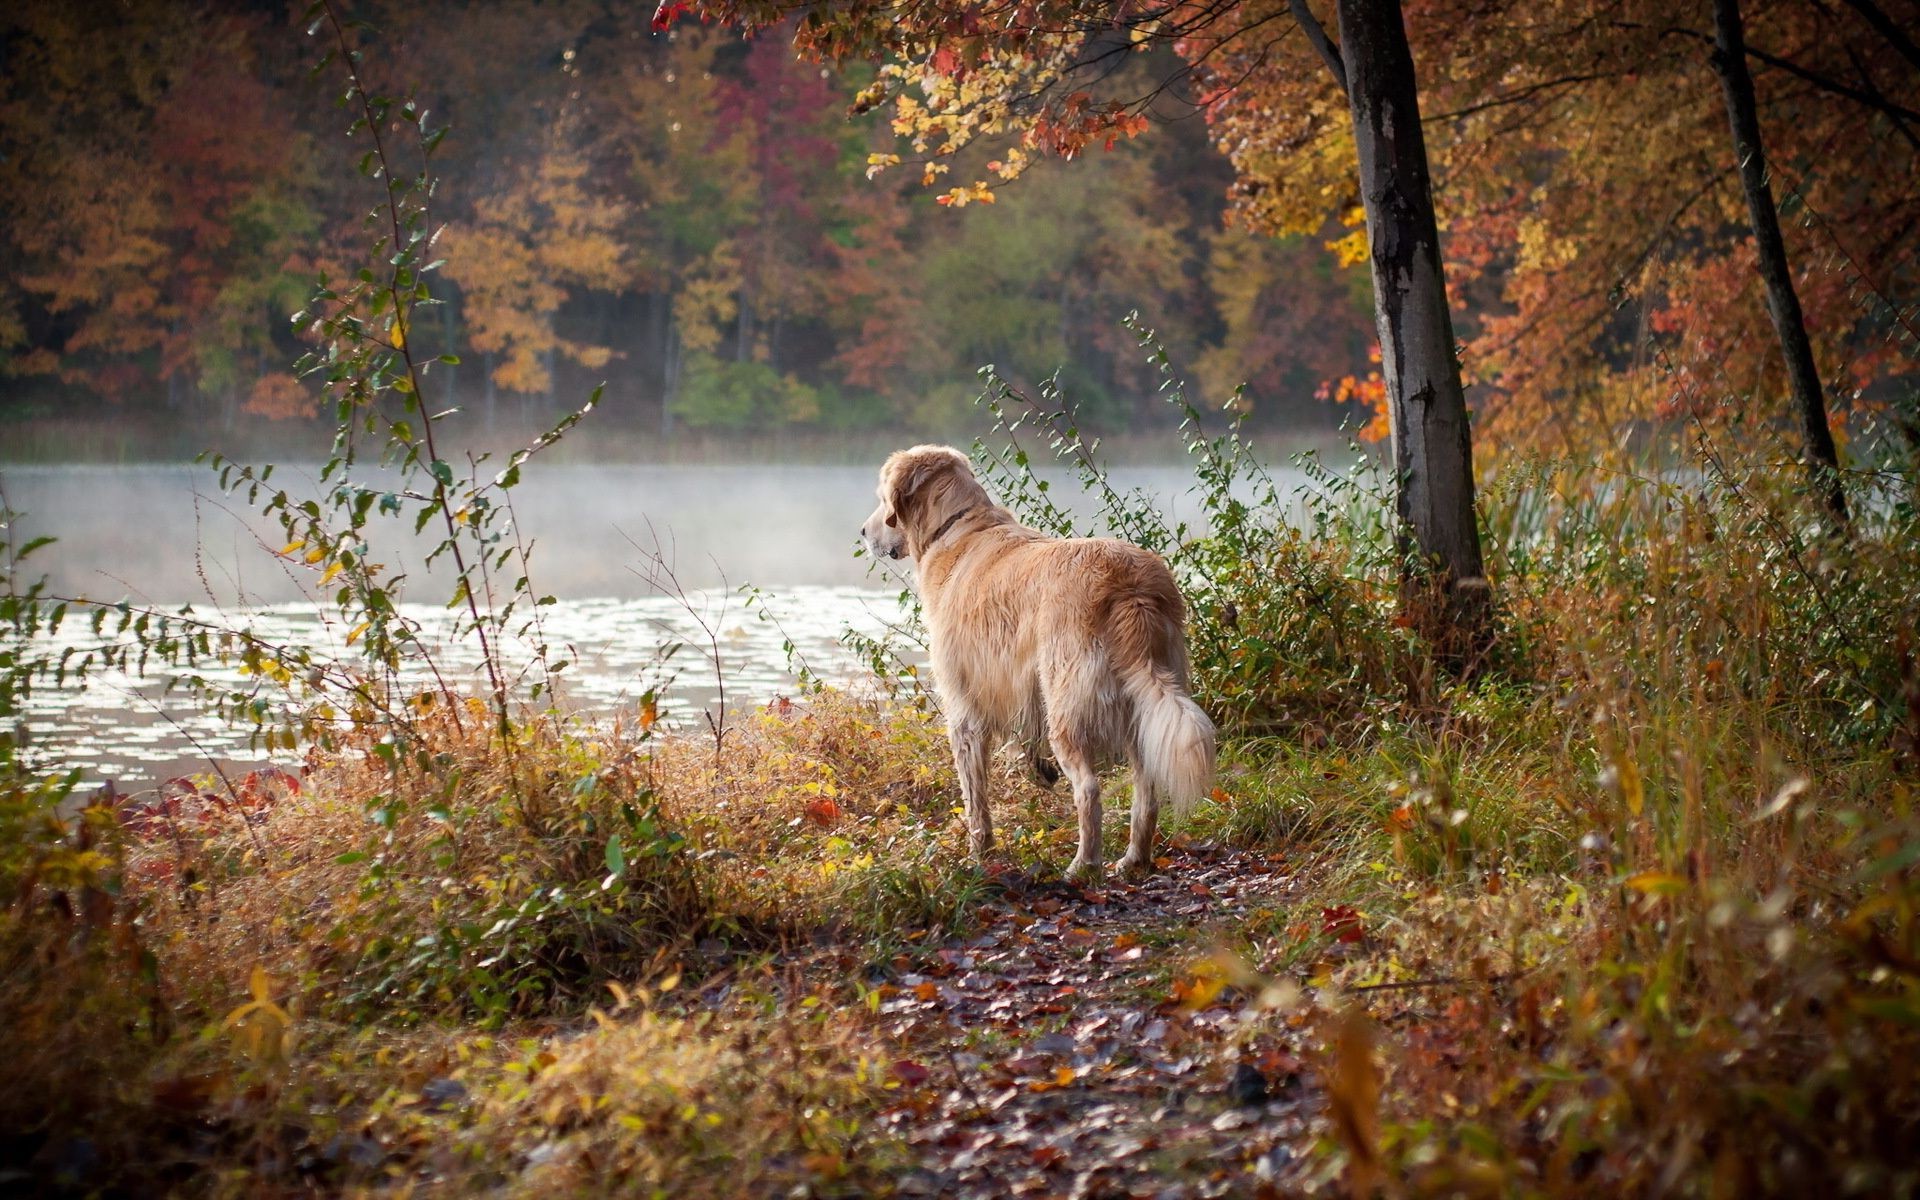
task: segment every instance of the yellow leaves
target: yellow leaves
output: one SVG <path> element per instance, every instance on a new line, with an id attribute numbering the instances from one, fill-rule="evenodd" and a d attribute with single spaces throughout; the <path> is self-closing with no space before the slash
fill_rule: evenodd
<path id="1" fill-rule="evenodd" d="M 1573 263 L 1578 258 L 1579 246 L 1574 239 L 1553 235 L 1551 227 L 1544 218 L 1530 215 L 1519 222 L 1518 233 L 1519 255 L 1515 271 L 1560 270 Z"/>
<path id="2" fill-rule="evenodd" d="M 1010 181 L 1022 174 L 1032 161 L 1031 156 L 1026 150 L 1018 146 L 1009 148 L 1002 158 L 988 162 L 987 169 L 1004 181 Z"/>
<path id="3" fill-rule="evenodd" d="M 683 345 L 689 352 L 710 353 L 720 347 L 726 327 L 734 320 L 738 310 L 738 296 L 742 279 L 738 248 L 731 241 L 723 241 L 688 273 L 679 292 L 673 298 L 673 318 Z"/>
<path id="4" fill-rule="evenodd" d="M 1642 814 L 1645 804 L 1645 793 L 1644 784 L 1636 762 L 1630 749 L 1620 746 L 1610 754 L 1612 765 L 1602 776 L 1602 782 L 1619 797 L 1630 815 L 1637 817 Z"/>
<path id="5" fill-rule="evenodd" d="M 1369 255 L 1370 243 L 1364 221 L 1364 210 L 1358 207 L 1352 207 L 1343 215 L 1342 222 L 1350 228 L 1347 234 L 1325 243 L 1326 247 L 1334 253 L 1339 264 L 1343 269 L 1366 261 Z"/>
<path id="6" fill-rule="evenodd" d="M 630 214 L 627 205 L 596 195 L 588 185 L 589 164 L 579 150 L 563 142 L 548 147 L 502 191 L 476 202 L 473 220 L 449 226 L 449 269 L 467 294 L 463 310 L 473 347 L 503 356 L 492 371 L 495 384 L 512 391 L 541 392 L 551 385 L 547 356 L 557 353 L 596 369 L 611 360 L 611 348 L 570 342 L 558 336 L 553 323 L 558 310 L 577 286 L 613 291 L 631 283 L 634 268 L 622 230 Z M 403 345 L 407 330 L 397 321 L 391 329 L 395 345 Z"/>
<path id="7" fill-rule="evenodd" d="M 992 204 L 996 202 L 995 195 L 984 181 L 977 181 L 972 185 L 951 188 L 946 194 L 936 197 L 936 204 L 958 208 L 974 202 Z"/>
<path id="8" fill-rule="evenodd" d="M 1684 892 L 1688 887 L 1688 881 L 1684 876 L 1671 872 L 1659 870 L 1646 870 L 1634 874 L 1622 880 L 1622 886 L 1645 895 L 1670 895 Z"/>
<path id="9" fill-rule="evenodd" d="M 1173 986 L 1173 998 L 1183 1008 L 1189 1011 L 1199 1011 L 1213 1004 L 1224 990 L 1229 982 L 1227 973 L 1215 959 L 1207 958 L 1195 963 L 1184 978 L 1176 979 Z"/>
<path id="10" fill-rule="evenodd" d="M 263 966 L 255 964 L 249 982 L 250 1000 L 231 1011 L 223 1021 L 223 1028 L 228 1032 L 236 1049 L 256 1066 L 277 1067 L 285 1062 L 293 1019 L 290 1013 L 272 1000 L 272 982 Z"/>
<path id="11" fill-rule="evenodd" d="M 42 883 L 52 888 L 76 888 L 97 887 L 104 883 L 114 867 L 113 860 L 100 850 L 89 848 L 56 847 L 45 854 L 38 864 Z"/>
<path id="12" fill-rule="evenodd" d="M 888 167 L 897 165 L 901 162 L 901 158 L 898 154 L 880 153 L 871 153 L 867 159 L 866 176 L 869 180 L 873 179 Z"/>

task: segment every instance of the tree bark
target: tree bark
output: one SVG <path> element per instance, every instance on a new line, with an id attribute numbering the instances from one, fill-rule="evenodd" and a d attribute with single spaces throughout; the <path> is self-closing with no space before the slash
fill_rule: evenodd
<path id="1" fill-rule="evenodd" d="M 484 427 L 488 434 L 495 432 L 497 425 L 498 392 L 494 375 L 495 367 L 494 353 L 490 350 L 485 352 L 482 365 L 483 379 Z"/>
<path id="2" fill-rule="evenodd" d="M 442 317 L 442 352 L 454 352 L 457 345 L 457 324 L 454 313 L 455 303 L 451 295 L 440 305 Z M 456 389 L 456 365 L 438 364 L 438 369 L 444 372 L 443 405 L 448 408 L 454 408 L 457 402 Z"/>
<path id="3" fill-rule="evenodd" d="M 1403 580 L 1403 607 L 1451 658 L 1468 659 L 1485 650 L 1491 609 L 1476 523 L 1470 427 L 1455 349 L 1412 61 L 1398 0 L 1338 0 L 1338 23 L 1369 243 L 1383 375 L 1389 400 L 1401 535 L 1410 566 Z"/>
<path id="4" fill-rule="evenodd" d="M 1802 430 L 1802 456 L 1812 490 L 1837 528 L 1844 529 L 1849 521 L 1824 395 L 1789 266 L 1766 168 L 1752 80 L 1746 64 L 1743 23 L 1737 0 L 1714 0 L 1715 50 L 1711 59 L 1721 81 L 1770 314 L 1785 359 L 1793 404 Z"/>

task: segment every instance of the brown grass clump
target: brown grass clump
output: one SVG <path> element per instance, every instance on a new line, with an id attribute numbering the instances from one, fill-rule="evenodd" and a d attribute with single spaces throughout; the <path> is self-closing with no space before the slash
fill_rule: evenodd
<path id="1" fill-rule="evenodd" d="M 924 707 L 829 691 L 816 694 L 804 705 L 775 702 L 729 731 L 717 767 L 711 742 L 677 738 L 658 745 L 655 767 L 662 808 L 712 859 L 727 909 L 746 919 L 804 937 L 831 930 L 857 937 L 890 938 L 958 927 L 978 899 L 985 881 L 968 857 L 958 791 L 943 723 Z M 1072 836 L 1063 796 L 1037 788 L 1003 756 L 991 784 L 1009 844 L 1019 844 L 1022 827 L 1033 831 L 1025 845 L 1050 859 L 1051 843 Z"/>
<path id="2" fill-rule="evenodd" d="M 873 1112 L 890 1093 L 879 1052 L 822 1005 L 774 1015 L 744 1004 L 677 1017 L 653 1010 L 647 991 L 619 989 L 615 1004 L 561 1030 L 511 1024 L 496 1033 L 430 1028 L 395 1034 L 320 1026 L 306 1031 L 289 1061 L 223 1076 L 181 1076 L 175 1085 L 214 1139 L 204 1149 L 222 1170 L 197 1177 L 200 1188 L 214 1195 L 244 1196 L 291 1188 L 350 1192 L 425 1187 L 439 1194 L 761 1196 L 793 1193 L 820 1196 L 876 1194 L 901 1156 L 890 1139 L 868 1131 Z"/>
<path id="3" fill-rule="evenodd" d="M 607 977 L 631 973 L 654 955 L 698 936 L 714 919 L 708 874 L 685 840 L 662 818 L 648 777 L 644 746 L 613 735 L 579 735 L 543 722 L 521 726 L 503 748 L 477 703 L 464 723 L 428 704 L 403 739 L 372 726 L 351 730 L 325 755 L 314 753 L 300 791 L 218 824 L 202 841 L 152 836 L 134 856 L 133 867 L 151 899 L 149 926 L 171 981 L 201 998 L 233 993 L 256 965 L 293 984 L 300 1003 L 319 1012 L 376 1012 L 386 1021 L 464 1014 L 491 1019 L 576 1005 Z"/>
<path id="4" fill-rule="evenodd" d="M 10 858 L 5 878 L 25 888 L 1 914 L 0 1046 L 15 1081 L 2 1156 L 47 1186 L 154 1188 L 192 1176 L 215 1194 L 302 1185 L 381 1186 L 431 1176 L 463 1190 L 680 1190 L 746 1196 L 801 1187 L 816 1195 L 872 1192 L 886 1147 L 863 1134 L 863 1114 L 888 1086 L 871 1065 L 878 1054 L 825 1004 L 752 998 L 758 971 L 743 970 L 727 1004 L 687 995 L 682 1017 L 655 1012 L 639 982 L 717 966 L 709 944 L 756 952 L 825 927 L 901 932 L 900 920 L 958 920 L 967 893 L 929 863 L 951 824 L 937 766 L 945 742 L 929 719 L 827 695 L 812 711 L 765 712 L 736 731 L 717 777 L 707 747 L 611 730 L 572 732 L 546 721 L 522 726 L 503 748 L 477 709 L 464 722 L 426 702 L 404 728 L 349 729 L 298 778 L 271 773 L 177 789 L 128 813 L 101 807 L 51 829 L 46 844 Z M 890 846 L 919 858 L 877 863 Z"/>
<path id="5" fill-rule="evenodd" d="M 63 787 L 10 783 L 0 787 L 0 824 L 9 835 L 0 848 L 0 1080 L 0 1170 L 25 1169 L 34 1177 L 59 1183 L 83 1177 L 104 1159 L 131 1153 L 139 1128 L 127 1118 L 144 1102 L 142 1069 L 175 1024 L 157 992 L 154 964 L 135 921 L 138 909 L 121 895 L 121 837 L 111 807 L 90 805 L 64 821 L 51 814 L 68 799 Z"/>

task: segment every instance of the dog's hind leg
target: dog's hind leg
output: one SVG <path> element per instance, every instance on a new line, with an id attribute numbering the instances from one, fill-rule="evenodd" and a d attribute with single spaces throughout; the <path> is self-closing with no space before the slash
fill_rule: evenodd
<path id="1" fill-rule="evenodd" d="M 1023 750 L 1028 776 L 1043 788 L 1049 788 L 1061 778 L 1061 770 L 1047 755 L 1044 740 L 1032 739 L 1023 743 Z"/>
<path id="2" fill-rule="evenodd" d="M 1061 770 L 1048 755 L 1048 749 L 1045 705 L 1037 688 L 1032 691 L 1020 713 L 1016 725 L 1027 775 L 1043 788 L 1051 788 L 1061 777 Z"/>
<path id="3" fill-rule="evenodd" d="M 987 797 L 989 754 L 988 738 L 983 723 L 976 717 L 962 716 L 951 719 L 949 728 L 950 742 L 959 779 L 969 834 L 970 850 L 975 860 L 983 860 L 993 847 L 992 819 Z"/>
<path id="4" fill-rule="evenodd" d="M 1159 800 L 1153 783 L 1136 759 L 1132 766 L 1133 796 L 1130 817 L 1128 850 L 1116 865 L 1116 870 L 1122 877 L 1135 878 L 1151 873 L 1153 867 L 1153 846 L 1156 833 L 1159 809 Z"/>
<path id="5" fill-rule="evenodd" d="M 1099 881 L 1104 871 L 1102 844 L 1102 812 L 1098 774 L 1091 758 L 1076 747 L 1065 744 L 1056 736 L 1053 746 L 1060 766 L 1070 783 L 1078 817 L 1079 836 L 1077 853 L 1067 869 L 1068 878 L 1090 883 Z"/>

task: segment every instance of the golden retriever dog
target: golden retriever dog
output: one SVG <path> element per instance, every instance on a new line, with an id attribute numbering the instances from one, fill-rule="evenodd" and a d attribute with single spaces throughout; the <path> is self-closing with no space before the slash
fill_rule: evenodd
<path id="1" fill-rule="evenodd" d="M 1132 767 L 1133 795 L 1128 849 L 1115 868 L 1129 876 L 1149 872 L 1160 804 L 1184 807 L 1210 789 L 1214 766 L 1214 725 L 1189 695 L 1183 604 L 1171 572 L 1159 555 L 1122 541 L 1096 538 L 1054 539 L 1021 525 L 984 490 L 963 452 L 925 444 L 891 455 L 880 470 L 877 507 L 861 531 L 874 556 L 913 559 L 928 632 L 935 685 L 945 710 L 974 856 L 982 859 L 994 845 L 987 786 L 989 755 L 1004 740 L 1017 737 L 1025 746 L 1030 766 L 1043 782 L 1053 782 L 1041 748 L 1047 747 L 1071 784 L 1079 822 L 1078 850 L 1068 876 L 1090 881 L 1102 875 L 1101 806 L 1098 770 L 1121 760 Z"/>

